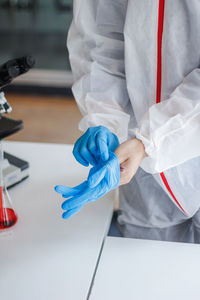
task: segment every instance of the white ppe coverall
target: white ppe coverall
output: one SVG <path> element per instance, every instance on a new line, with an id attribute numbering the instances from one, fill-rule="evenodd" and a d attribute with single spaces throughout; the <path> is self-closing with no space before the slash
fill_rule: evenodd
<path id="1" fill-rule="evenodd" d="M 121 142 L 136 137 L 143 142 L 147 156 L 143 161 L 135 176 L 129 184 L 120 187 L 120 204 L 118 221 L 123 235 L 128 237 L 158 239 L 171 241 L 194 242 L 200 242 L 200 86 L 200 0 L 74 0 L 74 14 L 68 37 L 68 46 L 71 65 L 75 81 L 73 88 L 73 92 L 83 117 L 79 125 L 80 129 L 84 131 L 91 126 L 104 125 L 117 135 Z"/>

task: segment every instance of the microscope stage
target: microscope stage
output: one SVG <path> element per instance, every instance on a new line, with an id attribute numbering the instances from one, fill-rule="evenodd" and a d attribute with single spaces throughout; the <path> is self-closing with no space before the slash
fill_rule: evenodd
<path id="1" fill-rule="evenodd" d="M 6 152 L 4 152 L 3 171 L 3 176 L 6 187 L 8 188 L 20 182 L 25 179 L 29 176 L 29 163 Z"/>
<path id="2" fill-rule="evenodd" d="M 7 137 L 20 130 L 23 128 L 23 122 L 20 120 L 14 120 L 6 117 L 2 117 L 0 114 L 0 140 L 1 140 L 6 137 Z"/>

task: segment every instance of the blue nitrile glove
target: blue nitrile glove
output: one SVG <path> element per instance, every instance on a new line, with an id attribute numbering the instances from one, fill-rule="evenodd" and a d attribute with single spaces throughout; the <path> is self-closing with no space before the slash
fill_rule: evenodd
<path id="1" fill-rule="evenodd" d="M 100 160 L 104 161 L 108 160 L 109 156 L 109 151 L 114 152 L 119 145 L 119 141 L 116 135 L 112 133 L 109 129 L 103 126 L 98 126 L 96 127 L 92 127 L 88 128 L 86 132 L 77 140 L 74 146 L 73 153 L 74 156 L 78 162 L 84 166 L 89 166 L 89 164 L 93 165 L 94 166 L 98 164 Z"/>
<path id="2" fill-rule="evenodd" d="M 67 211 L 63 213 L 63 218 L 67 219 L 79 211 L 80 211 L 83 206 L 88 203 L 96 200 L 103 196 L 110 191 L 114 189 L 119 185 L 120 179 L 120 170 L 119 159 L 114 153 L 110 152 L 108 161 L 100 164 L 92 168 L 91 169 L 88 176 L 88 180 L 77 186 L 73 188 L 62 186 L 56 186 L 55 188 L 56 192 L 60 193 L 64 198 L 68 198 L 62 205 L 62 209 Z"/>

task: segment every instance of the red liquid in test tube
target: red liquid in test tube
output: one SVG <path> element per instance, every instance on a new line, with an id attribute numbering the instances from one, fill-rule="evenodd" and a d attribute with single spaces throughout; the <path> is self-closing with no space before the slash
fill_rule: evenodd
<path id="1" fill-rule="evenodd" d="M 17 221 L 17 217 L 14 210 L 12 208 L 8 207 L 4 207 L 4 193 L 3 188 L 4 187 L 0 186 L 0 230 L 8 229 L 9 228 L 13 226 Z"/>

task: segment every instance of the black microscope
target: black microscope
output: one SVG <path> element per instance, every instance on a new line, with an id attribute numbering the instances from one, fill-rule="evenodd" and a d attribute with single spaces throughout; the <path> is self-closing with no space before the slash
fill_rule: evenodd
<path id="1" fill-rule="evenodd" d="M 26 56 L 10 60 L 0 66 L 0 141 L 5 138 L 22 129 L 23 129 L 23 121 L 19 120 L 15 120 L 1 115 L 6 114 L 12 111 L 11 107 L 7 101 L 4 93 L 3 88 L 8 85 L 17 77 L 27 72 L 34 66 L 35 62 L 34 58 L 31 56 Z M 6 187 L 10 187 L 28 177 L 29 173 L 28 171 L 29 167 L 29 163 L 6 152 L 4 152 L 3 174 L 4 180 Z"/>

